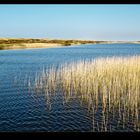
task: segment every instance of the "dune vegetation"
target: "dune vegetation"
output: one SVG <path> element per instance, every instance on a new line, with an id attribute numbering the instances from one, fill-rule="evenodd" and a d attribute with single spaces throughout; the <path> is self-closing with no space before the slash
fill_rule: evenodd
<path id="1" fill-rule="evenodd" d="M 50 48 L 60 46 L 68 46 L 73 45 L 88 44 L 94 44 L 98 42 L 99 43 L 103 41 L 99 41 L 95 42 L 97 41 L 83 40 L 68 40 L 52 39 L 54 40 L 48 39 L 37 39 L 27 38 L 29 39 L 25 38 L 0 38 L 0 50 L 9 49 L 21 49 L 36 48 Z"/>
<path id="2" fill-rule="evenodd" d="M 0 50 L 15 49 L 20 49 L 41 48 L 48 48 L 64 46 L 78 45 L 85 44 L 102 44 L 119 43 L 135 43 L 139 44 L 139 41 L 132 42 L 130 41 L 131 42 L 121 41 L 103 41 L 87 40 L 76 40 L 68 39 L 70 40 L 58 39 L 42 39 L 44 38 L 40 39 L 26 38 L 0 38 Z"/>
<path id="3" fill-rule="evenodd" d="M 37 92 L 42 92 L 47 95 L 56 94 L 61 92 L 64 96 L 64 100 L 67 102 L 72 98 L 79 99 L 83 102 L 87 103 L 89 111 L 91 111 L 93 115 L 93 131 L 114 131 L 118 130 L 135 131 L 139 131 L 140 127 L 140 84 L 140 56 L 130 56 L 126 57 L 115 57 L 99 58 L 91 60 L 82 60 L 77 62 L 73 62 L 69 64 L 63 64 L 57 68 L 53 67 L 50 69 L 43 69 L 42 74 L 37 75 L 33 84 L 31 87 Z M 101 110 L 101 117 L 100 122 L 96 122 L 96 118 L 99 114 L 99 110 Z M 116 128 L 113 128 L 115 124 Z"/>

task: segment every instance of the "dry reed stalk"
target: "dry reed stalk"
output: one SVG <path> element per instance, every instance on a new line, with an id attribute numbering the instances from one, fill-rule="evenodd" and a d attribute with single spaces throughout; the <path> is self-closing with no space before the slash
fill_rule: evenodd
<path id="1" fill-rule="evenodd" d="M 89 104 L 89 108 L 94 109 L 94 113 L 97 111 L 99 106 L 102 106 L 104 121 L 103 119 L 104 126 L 104 130 L 107 131 L 107 125 L 109 121 L 107 118 L 106 114 L 112 113 L 115 120 L 118 113 L 118 120 L 123 120 L 123 126 L 125 127 L 126 122 L 129 121 L 129 116 L 132 115 L 132 120 L 134 123 L 134 127 L 136 127 L 136 123 L 139 123 L 140 98 L 140 56 L 133 56 L 131 57 L 120 57 L 102 58 L 94 59 L 90 61 L 83 61 L 75 62 L 68 64 L 67 63 L 62 65 L 57 69 L 53 67 L 48 71 L 44 70 L 41 75 L 37 76 L 35 80 L 35 88 L 44 92 L 48 94 L 55 93 L 61 91 L 65 97 L 65 100 L 68 101 L 72 97 L 81 97 L 81 102 L 86 100 Z M 135 119 L 136 117 L 136 121 L 134 121 Z M 30 82 L 29 85 L 30 87 Z"/>

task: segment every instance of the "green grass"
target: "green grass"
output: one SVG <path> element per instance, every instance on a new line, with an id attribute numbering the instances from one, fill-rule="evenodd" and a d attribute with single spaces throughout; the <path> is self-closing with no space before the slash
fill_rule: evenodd
<path id="1" fill-rule="evenodd" d="M 19 44 L 0 44 L 0 50 L 11 49 L 16 48 L 18 46 L 20 48 L 25 48 L 25 45 L 23 44 L 17 43 Z M 15 46 L 15 47 L 14 48 L 14 46 Z"/>
<path id="2" fill-rule="evenodd" d="M 3 50 L 8 47 L 12 45 L 10 44 L 0 44 L 0 50 Z"/>

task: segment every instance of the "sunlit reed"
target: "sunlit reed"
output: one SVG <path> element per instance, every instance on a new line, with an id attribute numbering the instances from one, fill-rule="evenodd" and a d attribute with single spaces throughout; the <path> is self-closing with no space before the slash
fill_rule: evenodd
<path id="1" fill-rule="evenodd" d="M 139 115 L 140 111 L 140 56 L 132 56 L 130 57 L 114 57 L 100 58 L 87 61 L 82 60 L 77 62 L 73 62 L 69 64 L 63 64 L 57 68 L 53 67 L 48 70 L 43 69 L 42 73 L 36 76 L 34 86 L 37 92 L 44 92 L 47 96 L 53 94 L 57 94 L 58 92 L 62 92 L 64 96 L 66 102 L 72 97 L 77 97 L 83 102 L 87 102 L 89 110 L 93 111 L 93 131 L 95 131 L 95 126 L 97 131 L 112 131 L 111 121 L 117 122 L 116 127 L 122 127 L 123 129 L 127 128 L 128 123 L 131 123 L 131 129 L 134 130 L 139 131 L 140 125 Z M 94 121 L 95 115 L 100 106 L 102 109 L 102 116 L 101 125 L 97 122 Z"/>

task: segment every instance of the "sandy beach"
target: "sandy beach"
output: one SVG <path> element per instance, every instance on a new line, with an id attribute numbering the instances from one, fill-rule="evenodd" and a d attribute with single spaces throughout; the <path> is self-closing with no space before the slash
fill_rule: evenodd
<path id="1" fill-rule="evenodd" d="M 62 44 L 52 43 L 25 43 L 21 44 L 15 44 L 4 48 L 7 49 L 30 49 L 35 48 L 33 49 L 42 48 L 53 48 L 62 46 Z"/>

